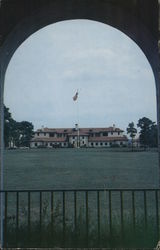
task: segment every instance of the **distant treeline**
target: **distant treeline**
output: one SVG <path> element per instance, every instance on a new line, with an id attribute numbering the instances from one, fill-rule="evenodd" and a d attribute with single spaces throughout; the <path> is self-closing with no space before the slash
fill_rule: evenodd
<path id="1" fill-rule="evenodd" d="M 156 123 L 152 121 L 148 118 L 146 117 L 142 117 L 144 118 L 139 119 L 137 124 L 137 128 L 140 128 L 139 137 L 139 141 L 141 146 L 146 147 L 158 147 L 158 128 Z M 134 122 L 130 122 L 127 128 L 127 134 L 129 134 L 131 138 L 132 142 L 132 146 L 133 146 L 133 142 L 135 137 L 137 133 L 137 129 L 135 127 Z"/>
<path id="2" fill-rule="evenodd" d="M 18 122 L 13 119 L 11 113 L 9 112 L 9 108 L 7 108 L 4 104 L 4 139 L 5 147 L 12 147 L 10 148 L 19 147 L 29 147 L 30 145 L 30 141 L 33 136 L 33 130 L 34 128 L 32 123 L 27 121 L 24 121 Z"/>
<path id="3" fill-rule="evenodd" d="M 34 129 L 33 125 L 31 122 L 25 121 L 18 122 L 13 119 L 11 114 L 6 106 L 4 106 L 4 137 L 5 147 L 29 147 L 30 145 L 30 141 L 34 134 L 33 128 Z M 141 146 L 146 147 L 158 147 L 158 129 L 157 124 L 146 117 L 142 117 L 144 118 L 139 119 L 137 124 L 137 128 L 140 128 L 139 137 L 139 141 Z M 137 130 L 135 127 L 134 122 L 130 122 L 132 123 L 129 123 L 127 129 L 127 133 L 130 137 L 132 142 L 132 146 L 133 146 L 134 140 L 137 134 Z"/>

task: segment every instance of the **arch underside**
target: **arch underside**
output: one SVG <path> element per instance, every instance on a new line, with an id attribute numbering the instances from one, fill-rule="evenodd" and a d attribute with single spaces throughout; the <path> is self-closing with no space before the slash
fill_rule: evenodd
<path id="1" fill-rule="evenodd" d="M 0 65 L 1 69 L 0 73 L 1 101 L 1 111 L 2 113 L 3 99 L 3 94 L 5 73 L 12 56 L 18 47 L 32 34 L 45 26 L 58 22 L 67 20 L 82 19 L 86 19 L 101 22 L 110 25 L 126 34 L 129 37 L 139 46 L 147 58 L 152 68 L 154 74 L 156 86 L 157 106 L 157 115 L 158 125 L 160 126 L 159 120 L 160 108 L 160 103 L 159 99 L 160 95 L 160 77 L 158 49 L 158 37 L 155 32 L 155 31 L 145 24 L 136 13 L 137 4 L 141 3 L 141 7 L 143 7 L 145 12 L 146 1 L 142 0 L 134 1 L 136 0 L 131 0 L 130 2 L 133 8 L 127 8 L 122 4 L 128 1 L 124 0 L 62 0 L 47 0 L 43 2 L 49 3 L 36 9 L 27 15 L 19 21 L 12 28 L 5 38 L 3 44 L 0 48 Z M 24 1 L 25 4 L 34 2 L 30 0 Z M 157 9 L 155 12 L 155 17 L 158 21 Z M 1 128 L 2 130 L 3 119 L 2 117 L 1 122 Z M 1 139 L 1 147 L 3 143 Z M 3 133 L 1 129 L 1 136 Z M 148 2 L 154 2 L 149 0 Z"/>
<path id="2" fill-rule="evenodd" d="M 2 47 L 1 62 L 5 71 L 12 55 L 15 51 L 21 44 L 24 41 L 31 35 L 35 32 L 44 27 L 51 24 L 61 21 L 76 19 L 87 19 L 104 23 L 110 25 L 126 34 L 128 36 L 140 47 L 146 56 L 150 63 L 154 73 L 156 73 L 159 61 L 158 54 L 157 38 L 155 34 L 152 33 L 148 27 L 144 25 L 139 18 L 137 18 L 134 12 L 130 10 L 123 7 L 123 5 L 118 4 L 119 1 L 111 0 L 113 1 L 107 0 L 100 1 L 94 0 L 95 1 L 85 0 L 78 1 L 72 0 L 60 0 L 54 0 L 50 4 L 45 6 L 41 9 L 36 10 L 33 15 L 27 17 L 17 24 L 7 36 Z"/>
<path id="3" fill-rule="evenodd" d="M 3 191 L 3 124 L 4 120 L 3 115 L 3 94 L 5 73 L 12 56 L 18 47 L 32 34 L 42 28 L 48 25 L 61 21 L 76 19 L 87 19 L 104 23 L 110 25 L 126 34 L 129 37 L 141 48 L 148 60 L 152 68 L 154 74 L 156 86 L 157 106 L 157 115 L 159 135 L 159 157 L 160 155 L 160 120 L 159 116 L 160 112 L 160 72 L 159 65 L 160 67 L 158 52 L 158 0 L 79 0 L 11 0 L 1 0 L 0 3 L 0 81 L 0 113 L 1 117 L 0 128 L 0 154 L 1 160 L 0 165 L 1 187 Z M 0 248 L 3 244 L 3 210 L 0 205 L 0 222 L 1 226 L 0 231 Z M 0 203 L 3 204 L 2 197 L 1 198 Z M 160 183 L 160 177 L 159 179 L 159 185 Z"/>

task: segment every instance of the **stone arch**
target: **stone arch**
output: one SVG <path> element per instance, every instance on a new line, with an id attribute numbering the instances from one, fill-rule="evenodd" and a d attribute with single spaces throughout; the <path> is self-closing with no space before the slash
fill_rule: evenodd
<path id="1" fill-rule="evenodd" d="M 158 55 L 158 51 L 157 38 L 154 32 L 153 32 L 136 16 L 134 12 L 127 9 L 122 5 L 117 3 L 120 1 L 111 1 L 105 0 L 101 1 L 93 0 L 95 1 L 85 0 L 78 1 L 70 0 L 66 2 L 66 0 L 54 0 L 48 5 L 44 6 L 39 9 L 33 14 L 28 16 L 24 19 L 20 21 L 8 35 L 4 41 L 3 45 L 0 50 L 0 81 L 1 97 L 0 95 L 1 103 L 1 135 L 3 135 L 3 107 L 3 93 L 4 87 L 5 73 L 11 58 L 14 53 L 19 46 L 31 35 L 35 32 L 44 27 L 51 24 L 61 21 L 79 19 L 87 19 L 104 23 L 109 25 L 123 32 L 135 42 L 141 49 L 147 58 L 152 68 L 155 79 L 156 86 L 157 106 L 157 119 L 160 128 L 159 118 L 160 110 L 160 102 L 159 98 L 160 94 L 160 86 L 159 69 L 160 61 Z M 3 136 L 1 138 L 1 148 L 3 148 Z M 2 161 L 3 157 L 1 152 Z"/>
<path id="2" fill-rule="evenodd" d="M 30 16 L 27 17 L 17 24 L 11 32 L 7 36 L 1 49 L 1 63 L 3 70 L 5 70 L 13 54 L 18 47 L 31 35 L 35 32 L 44 27 L 51 24 L 61 21 L 79 19 L 87 19 L 104 23 L 110 25 L 126 34 L 129 37 L 139 46 L 146 56 L 155 74 L 157 71 L 157 66 L 159 61 L 158 54 L 157 38 L 141 21 L 135 14 L 120 5 L 111 3 L 110 1 L 91 1 L 87 0 L 83 1 L 76 1 L 70 0 L 66 2 L 65 0 L 60 1 L 54 0 L 51 4 L 42 9 L 42 8 Z"/>
<path id="3" fill-rule="evenodd" d="M 7 67 L 12 56 L 18 47 L 32 34 L 42 28 L 48 25 L 56 22 L 74 19 L 87 19 L 104 23 L 110 25 L 126 34 L 129 37 L 140 47 L 146 56 L 152 68 L 154 74 L 156 86 L 157 106 L 157 116 L 159 132 L 159 139 L 160 137 L 160 77 L 160 70 L 159 68 L 160 62 L 158 54 L 158 1 L 154 3 L 154 12 L 152 12 L 152 22 L 154 13 L 156 14 L 157 26 L 154 31 L 154 24 L 149 25 L 150 19 L 141 18 L 141 14 L 137 14 L 139 10 L 137 8 L 142 8 L 144 12 L 149 10 L 150 6 L 149 3 L 152 6 L 153 1 L 134 0 L 130 1 L 120 0 L 66 0 L 50 0 L 42 1 L 38 0 L 39 7 L 27 14 L 23 20 L 23 16 L 17 20 L 14 25 L 7 30 L 8 25 L 4 34 L 6 34 L 3 39 L 3 43 L 0 49 L 0 103 L 1 117 L 0 128 L 1 132 L 0 141 L 1 157 L 0 174 L 3 170 L 3 95 L 5 75 Z M 16 0 L 15 3 L 17 7 L 22 4 L 24 8 L 26 7 L 26 12 L 32 6 L 31 3 L 36 3 L 37 1 L 23 1 Z M 3 245 L 3 231 L 2 220 L 1 222 L 0 245 Z M 1 173 L 1 189 L 3 189 L 3 177 Z M 0 3 L 0 8 L 6 3 L 2 0 Z M 1 218 L 3 218 L 3 212 L 1 208 Z M 159 153 L 160 151 L 160 138 L 159 140 Z M 12 16 L 10 22 L 12 22 Z M 2 195 L 1 197 L 1 203 L 2 201 Z"/>
<path id="4" fill-rule="evenodd" d="M 56 0 L 52 1 L 46 0 L 50 3 L 42 6 L 31 15 L 29 15 L 17 23 L 4 40 L 3 46 L 0 49 L 0 87 L 1 93 L 0 97 L 1 111 L 1 149 L 3 148 L 3 96 L 5 73 L 12 56 L 18 47 L 32 34 L 45 26 L 61 21 L 79 19 L 87 19 L 104 23 L 110 25 L 126 34 L 129 37 L 139 46 L 147 58 L 152 68 L 155 79 L 156 86 L 157 106 L 157 116 L 159 131 L 160 131 L 160 116 L 159 118 L 160 110 L 160 79 L 159 74 L 160 70 L 159 68 L 160 62 L 158 52 L 158 36 L 155 31 L 154 31 L 144 24 L 133 9 L 126 8 L 122 3 L 126 1 L 117 1 L 113 0 L 111 1 L 105 0 L 101 1 L 97 0 L 89 1 L 91 0 L 68 0 L 66 3 L 66 0 Z M 132 0 L 131 6 L 136 8 L 137 1 Z M 2 163 L 3 161 L 3 155 L 2 150 L 1 151 Z M 160 139 L 159 140 L 159 153 L 160 151 Z M 158 2 L 157 4 L 157 14 L 158 12 Z M 3 169 L 3 164 L 0 165 Z M 160 133 L 158 137 L 160 138 Z M 158 23 L 157 28 L 158 30 Z"/>

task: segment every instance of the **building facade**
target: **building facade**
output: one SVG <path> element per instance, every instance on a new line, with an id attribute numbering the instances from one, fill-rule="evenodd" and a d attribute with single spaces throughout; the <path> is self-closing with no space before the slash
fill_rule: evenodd
<path id="1" fill-rule="evenodd" d="M 128 138 L 124 135 L 123 134 L 124 131 L 118 128 L 117 128 L 113 125 L 112 127 L 104 128 L 78 128 L 77 126 L 74 128 L 44 128 L 36 130 L 32 139 L 30 143 L 30 147 L 33 148 L 39 148 L 43 147 L 52 148 L 60 147 L 64 148 L 71 147 L 114 147 L 119 146 L 123 147 L 128 145 Z"/>

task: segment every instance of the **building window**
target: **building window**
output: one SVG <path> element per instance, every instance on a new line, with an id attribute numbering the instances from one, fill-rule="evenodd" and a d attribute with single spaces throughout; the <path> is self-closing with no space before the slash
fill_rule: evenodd
<path id="1" fill-rule="evenodd" d="M 109 146 L 112 146 L 112 142 L 108 143 L 111 145 Z"/>
<path id="2" fill-rule="evenodd" d="M 111 132 L 111 135 L 113 135 L 113 132 Z"/>
<path id="3" fill-rule="evenodd" d="M 101 141 L 100 145 L 102 146 L 103 144 Z"/>
<path id="4" fill-rule="evenodd" d="M 123 145 L 123 142 L 120 142 L 120 145 Z"/>
<path id="5" fill-rule="evenodd" d="M 91 146 L 93 146 L 93 142 L 92 141 Z"/>
<path id="6" fill-rule="evenodd" d="M 46 133 L 44 133 L 44 136 L 46 136 Z"/>
<path id="7" fill-rule="evenodd" d="M 37 133 L 37 136 L 39 136 L 39 133 Z"/>
<path id="8" fill-rule="evenodd" d="M 35 143 L 35 146 L 37 146 L 37 143 Z"/>
<path id="9" fill-rule="evenodd" d="M 105 145 L 107 146 L 108 144 L 106 141 Z"/>
<path id="10" fill-rule="evenodd" d="M 66 146 L 66 143 L 64 141 L 64 146 Z"/>
<path id="11" fill-rule="evenodd" d="M 118 135 L 120 135 L 120 132 L 118 132 Z"/>
<path id="12" fill-rule="evenodd" d="M 108 136 L 108 132 L 103 132 L 103 136 Z"/>
<path id="13" fill-rule="evenodd" d="M 75 139 L 75 136 L 73 136 L 72 139 Z"/>
<path id="14" fill-rule="evenodd" d="M 50 137 L 54 137 L 55 133 L 50 133 Z"/>
<path id="15" fill-rule="evenodd" d="M 98 146 L 98 143 L 96 143 L 96 146 Z"/>

